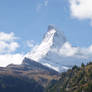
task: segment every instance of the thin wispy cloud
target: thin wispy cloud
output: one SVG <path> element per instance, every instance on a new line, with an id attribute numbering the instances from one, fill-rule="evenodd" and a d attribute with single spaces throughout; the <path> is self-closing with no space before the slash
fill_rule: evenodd
<path id="1" fill-rule="evenodd" d="M 5 53 L 10 53 L 16 51 L 16 50 L 19 46 L 18 42 L 16 41 L 17 37 L 15 36 L 13 32 L 9 33 L 0 32 L 0 54 Z"/>
<path id="2" fill-rule="evenodd" d="M 43 6 L 42 2 L 41 4 L 40 2 L 37 6 L 36 10 L 38 13 Z"/>
<path id="3" fill-rule="evenodd" d="M 16 38 L 13 32 L 9 33 L 0 32 L 0 41 L 9 41 L 17 39 L 17 36 Z"/>
<path id="4" fill-rule="evenodd" d="M 31 40 L 27 40 L 27 45 L 29 48 L 33 48 L 35 45 L 35 41 L 33 40 L 29 41 Z"/>
<path id="5" fill-rule="evenodd" d="M 45 0 L 44 2 L 44 6 L 47 6 L 48 4 L 48 0 Z"/>
<path id="6" fill-rule="evenodd" d="M 38 12 L 43 8 L 48 6 L 48 0 L 44 0 L 44 1 L 38 4 L 36 8 L 37 13 Z"/>

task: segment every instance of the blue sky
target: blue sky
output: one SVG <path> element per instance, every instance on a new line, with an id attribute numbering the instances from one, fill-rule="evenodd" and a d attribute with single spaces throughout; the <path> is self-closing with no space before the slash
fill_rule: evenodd
<path id="1" fill-rule="evenodd" d="M 12 39 L 12 41 L 10 41 L 10 43 L 15 42 L 15 48 L 11 49 L 8 47 L 11 46 L 12 48 L 12 44 L 5 45 L 5 51 L 7 46 L 7 49 L 9 49 L 8 54 L 10 50 L 12 54 L 13 53 L 25 53 L 29 51 L 31 49 L 27 47 L 27 42 L 31 41 L 35 44 L 39 44 L 40 43 L 42 39 L 44 34 L 46 33 L 48 25 L 51 24 L 55 25 L 59 30 L 63 31 L 68 41 L 74 46 L 83 47 L 81 48 L 86 47 L 86 48 L 92 45 L 92 6 L 92 1 L 90 0 L 84 1 L 86 0 L 0 0 L 0 32 L 6 33 L 2 35 L 7 35 L 5 36 L 6 38 L 8 34 Z M 6 39 L 0 38 L 1 39 L 3 39 L 6 43 Z M 17 39 L 13 38 L 16 37 L 17 37 Z M 16 49 L 17 47 L 17 51 Z M 12 32 L 14 33 L 11 33 Z M 2 45 L 1 46 L 2 48 Z"/>
<path id="2" fill-rule="evenodd" d="M 44 33 L 47 31 L 47 26 L 50 24 L 52 24 L 56 25 L 57 28 L 64 32 L 67 39 L 75 46 L 83 46 L 81 47 L 89 46 L 92 42 L 92 35 L 91 37 L 92 31 L 92 27 L 90 25 L 89 20 L 79 20 L 75 18 L 72 17 L 70 11 L 69 5 L 69 1 L 67 0 L 49 0 L 47 6 L 43 5 L 37 10 L 38 7 L 46 1 L 44 0 L 10 0 L 1 0 L 0 3 L 0 31 L 7 32 L 14 32 L 16 36 L 20 37 L 22 41 L 30 40 L 34 40 L 34 41 L 39 43 L 40 42 L 42 38 Z"/>

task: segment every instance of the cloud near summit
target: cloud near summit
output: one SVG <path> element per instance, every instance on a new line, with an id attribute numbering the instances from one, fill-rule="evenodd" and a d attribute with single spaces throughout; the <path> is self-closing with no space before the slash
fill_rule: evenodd
<path id="1" fill-rule="evenodd" d="M 67 42 L 66 42 L 62 45 L 64 46 L 60 46 L 62 47 L 58 50 L 59 49 L 52 49 L 51 51 L 60 55 L 61 56 L 66 57 L 64 58 L 69 57 L 74 57 L 79 58 L 90 59 L 88 58 L 92 57 L 92 45 L 91 45 L 88 47 L 73 47 L 71 43 Z"/>
<path id="2" fill-rule="evenodd" d="M 7 65 L 12 63 L 15 64 L 21 64 L 22 61 L 25 56 L 29 53 L 31 52 L 29 51 L 25 54 L 20 53 L 22 52 L 16 53 L 17 48 L 21 47 L 20 46 L 18 42 L 15 40 L 18 40 L 16 36 L 15 37 L 14 33 L 8 33 L 0 32 L 0 66 L 7 66 Z M 50 52 L 53 52 L 59 54 L 59 56 L 63 57 L 63 59 L 65 58 L 69 58 L 73 59 L 72 58 L 74 59 L 76 56 L 76 58 L 80 58 L 84 60 L 85 59 L 89 59 L 87 60 L 91 59 L 92 55 L 92 45 L 91 45 L 87 48 L 73 47 L 71 43 L 67 42 L 65 42 L 61 48 L 59 50 L 55 48 L 50 50 L 52 51 Z M 30 51 L 32 52 L 36 51 L 37 47 L 39 47 L 39 45 L 33 45 L 34 41 L 27 41 L 26 46 L 27 44 L 30 48 L 34 48 Z"/>

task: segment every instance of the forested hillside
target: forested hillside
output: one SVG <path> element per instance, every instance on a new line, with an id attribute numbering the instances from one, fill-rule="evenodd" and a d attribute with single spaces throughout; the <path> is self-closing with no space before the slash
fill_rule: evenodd
<path id="1" fill-rule="evenodd" d="M 47 92 L 92 92 L 92 63 L 87 64 L 86 67 L 83 63 L 81 66 L 81 67 L 74 66 L 74 67 L 66 72 L 65 72 L 61 74 L 61 79 L 60 77 L 59 81 L 54 82 L 52 81 L 49 85 L 46 91 Z"/>

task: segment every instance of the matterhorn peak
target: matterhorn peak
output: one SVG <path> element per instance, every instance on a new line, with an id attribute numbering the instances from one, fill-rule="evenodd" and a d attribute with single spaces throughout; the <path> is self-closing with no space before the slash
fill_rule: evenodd
<path id="1" fill-rule="evenodd" d="M 62 32 L 58 30 L 57 29 L 55 26 L 51 25 L 49 25 L 48 28 L 47 32 L 46 32 L 44 37 L 41 43 L 40 42 L 40 46 L 39 44 L 36 48 L 32 48 L 34 49 L 29 53 L 28 52 L 27 57 L 31 59 L 32 60 L 39 62 L 45 65 L 46 65 L 50 64 L 49 65 L 54 67 L 52 68 L 60 66 L 56 64 L 61 61 L 61 57 L 56 53 L 52 51 L 54 50 L 59 51 L 63 45 L 66 41 L 66 39 L 63 32 Z M 58 67 L 57 69 L 54 69 L 58 71 Z"/>
<path id="2" fill-rule="evenodd" d="M 66 48 L 64 48 L 65 43 L 67 42 L 66 37 L 65 37 L 63 32 L 58 30 L 55 26 L 51 25 L 49 25 L 48 28 L 47 32 L 46 32 L 44 37 L 42 41 L 38 46 L 34 47 L 32 51 L 28 53 L 26 57 L 34 61 L 36 61 L 44 65 L 56 70 L 56 71 L 60 71 L 61 72 L 67 70 L 67 69 L 73 67 L 71 66 L 75 64 L 75 62 L 78 64 L 80 64 L 80 59 L 82 62 L 82 58 L 81 60 L 79 56 L 77 59 L 75 55 L 75 57 L 69 56 L 65 57 L 67 56 L 65 56 L 61 54 L 63 53 L 67 53 L 67 52 L 71 53 L 71 51 Z M 76 58 L 76 62 L 75 60 Z M 62 50 L 62 53 L 61 52 Z"/>
<path id="3" fill-rule="evenodd" d="M 48 31 L 50 31 L 54 29 L 56 29 L 54 25 L 50 24 L 49 26 L 48 24 Z"/>
<path id="4" fill-rule="evenodd" d="M 63 33 L 62 32 L 57 30 L 53 25 L 49 25 L 48 28 L 48 29 L 40 45 L 35 48 L 37 49 L 33 49 L 28 55 L 28 57 L 32 59 L 33 60 L 38 61 L 36 62 L 40 62 L 40 60 L 44 58 L 52 49 L 60 49 L 62 45 L 66 42 L 66 39 Z"/>
<path id="5" fill-rule="evenodd" d="M 46 33 L 42 42 L 43 44 L 43 42 L 47 42 L 47 43 L 51 44 L 51 47 L 56 48 L 60 48 L 66 41 L 66 37 L 65 37 L 63 32 L 59 31 L 55 26 L 51 25 L 48 26 L 48 31 Z"/>

